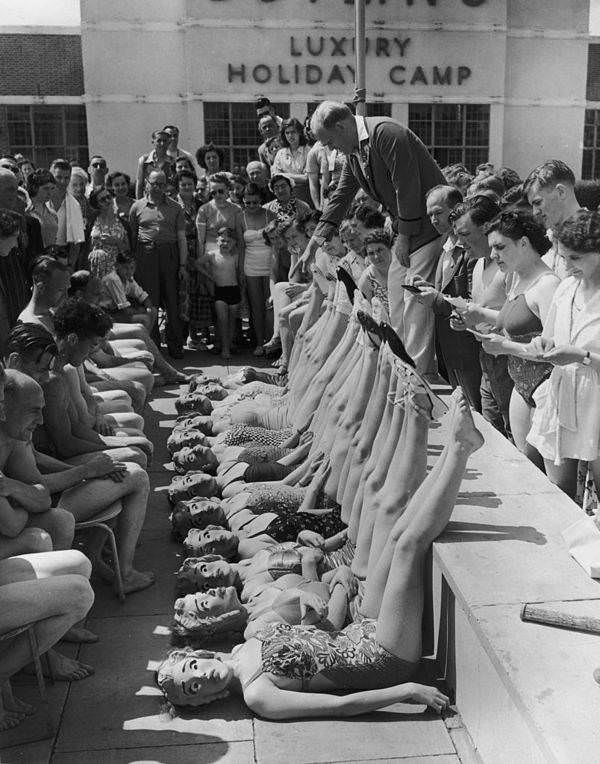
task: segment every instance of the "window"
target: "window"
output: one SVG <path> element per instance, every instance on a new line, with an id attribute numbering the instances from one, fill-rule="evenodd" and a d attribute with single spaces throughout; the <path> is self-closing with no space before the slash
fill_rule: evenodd
<path id="1" fill-rule="evenodd" d="M 76 160 L 81 167 L 88 167 L 88 144 L 85 105 L 59 105 L 55 106 L 37 105 L 10 105 L 5 107 L 5 122 L 8 135 L 9 150 L 11 154 L 20 153 L 33 161 L 36 166 L 47 168 L 53 159 L 61 157 L 70 160 Z"/>
<path id="2" fill-rule="evenodd" d="M 479 164 L 488 161 L 489 145 L 489 132 L 490 110 L 489 105 L 479 104 L 456 105 L 448 104 L 409 104 L 409 128 L 420 137 L 441 167 L 457 163 L 463 163 L 472 171 Z"/>
<path id="3" fill-rule="evenodd" d="M 600 174 L 600 109 L 586 109 L 585 114 L 583 148 L 582 179 L 596 179 Z"/>
<path id="4" fill-rule="evenodd" d="M 258 122 L 254 102 L 248 103 L 204 102 L 204 113 L 205 143 L 213 143 L 225 151 L 227 168 L 233 170 L 236 166 L 244 169 L 249 160 L 257 159 L 257 149 L 261 142 L 257 127 Z M 279 103 L 272 103 L 275 113 L 284 119 L 289 117 L 289 104 Z"/>

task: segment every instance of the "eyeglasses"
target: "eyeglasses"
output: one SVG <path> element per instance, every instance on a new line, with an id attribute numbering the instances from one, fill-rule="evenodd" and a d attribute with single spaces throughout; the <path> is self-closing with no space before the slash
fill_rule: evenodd
<path id="1" fill-rule="evenodd" d="M 152 187 L 158 187 L 158 188 L 166 186 L 166 183 L 161 181 L 148 181 L 148 185 Z"/>
<path id="2" fill-rule="evenodd" d="M 106 163 L 102 162 L 97 162 L 90 165 L 94 168 L 99 168 L 103 169 L 107 167 Z"/>

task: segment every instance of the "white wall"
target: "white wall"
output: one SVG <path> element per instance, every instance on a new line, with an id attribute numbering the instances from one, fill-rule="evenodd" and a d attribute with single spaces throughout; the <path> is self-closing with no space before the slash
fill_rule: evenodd
<path id="1" fill-rule="evenodd" d="M 293 111 L 304 111 L 304 103 L 328 97 L 351 100 L 353 92 L 351 39 L 353 35 L 353 7 L 340 0 L 276 0 L 153 0 L 82 0 L 82 34 L 90 148 L 107 156 L 112 166 L 133 170 L 137 156 L 147 149 L 151 131 L 170 121 L 180 125 L 183 146 L 194 151 L 203 141 L 203 100 L 250 101 L 263 92 L 274 100 L 291 102 Z M 523 173 L 554 150 L 580 171 L 587 54 L 588 0 L 481 0 L 481 6 L 469 7 L 466 0 L 438 0 L 436 8 L 424 0 L 396 0 L 383 5 L 374 2 L 367 7 L 367 36 L 372 42 L 367 58 L 368 92 L 393 105 L 393 114 L 405 115 L 410 102 L 491 103 L 490 155 Z M 434 83 L 434 66 L 442 73 L 450 66 L 451 84 Z M 235 73 L 229 83 L 228 63 L 237 70 L 244 66 L 245 83 Z M 457 78 L 461 65 L 472 72 L 459 86 Z M 323 37 L 324 50 L 319 56 L 310 54 L 307 37 L 316 52 Z M 260 76 L 272 75 L 267 83 L 257 82 L 253 72 L 257 65 Z M 320 82 L 310 82 L 320 72 Z"/>

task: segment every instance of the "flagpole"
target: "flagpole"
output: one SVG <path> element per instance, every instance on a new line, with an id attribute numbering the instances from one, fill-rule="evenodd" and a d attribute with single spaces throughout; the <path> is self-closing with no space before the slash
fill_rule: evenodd
<path id="1" fill-rule="evenodd" d="M 366 82 L 365 41 L 365 0 L 355 0 L 355 46 L 356 64 L 355 87 L 355 106 L 357 115 L 365 116 L 366 112 Z"/>

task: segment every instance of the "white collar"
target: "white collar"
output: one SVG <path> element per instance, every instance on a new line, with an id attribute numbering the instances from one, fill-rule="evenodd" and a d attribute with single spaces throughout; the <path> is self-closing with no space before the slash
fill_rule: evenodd
<path id="1" fill-rule="evenodd" d="M 369 135 L 366 127 L 366 123 L 364 117 L 360 116 L 355 116 L 355 118 L 357 129 L 359 145 L 364 141 L 368 141 Z"/>

